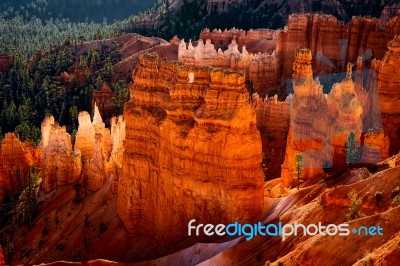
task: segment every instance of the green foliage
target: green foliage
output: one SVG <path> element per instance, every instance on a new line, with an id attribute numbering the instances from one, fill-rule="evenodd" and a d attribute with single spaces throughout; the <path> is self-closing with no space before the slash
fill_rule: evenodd
<path id="1" fill-rule="evenodd" d="M 346 163 L 351 166 L 354 162 L 355 163 L 359 161 L 359 150 L 358 150 L 356 137 L 354 132 L 351 132 L 348 136 L 345 148 L 346 156 Z"/>
<path id="2" fill-rule="evenodd" d="M 29 175 L 27 181 L 27 186 L 22 192 L 19 198 L 19 204 L 17 210 L 20 223 L 27 223 L 27 221 L 31 225 L 33 219 L 38 209 L 37 194 L 39 183 L 39 179 L 34 166 L 31 166 L 29 170 Z"/>
<path id="3" fill-rule="evenodd" d="M 295 159 L 294 174 L 297 178 L 297 187 L 299 190 L 300 181 L 301 183 L 301 178 L 303 175 L 303 161 L 304 157 L 302 153 L 299 153 L 295 155 Z"/>
<path id="4" fill-rule="evenodd" d="M 400 205 L 400 195 L 398 195 L 393 199 L 393 203 L 397 205 Z"/>
<path id="5" fill-rule="evenodd" d="M 11 53 L 12 49 L 15 49 L 25 57 L 30 58 L 38 51 L 48 51 L 64 43 L 68 40 L 67 44 L 78 43 L 78 37 L 82 37 L 87 40 L 95 40 L 94 32 L 101 32 L 102 37 L 108 38 L 112 37 L 115 30 L 115 26 L 107 24 L 92 23 L 72 23 L 67 20 L 53 19 L 42 21 L 41 19 L 34 17 L 25 19 L 19 15 L 13 16 L 10 19 L 0 15 L 0 52 Z"/>
<path id="6" fill-rule="evenodd" d="M 122 114 L 123 112 L 123 108 L 125 103 L 129 101 L 130 96 L 130 92 L 128 87 L 124 81 L 123 80 L 119 80 L 119 81 L 113 84 L 114 92 L 117 94 L 111 100 L 114 107 L 116 111 L 115 115 L 117 116 Z"/>
<path id="7" fill-rule="evenodd" d="M 364 215 L 360 209 L 362 204 L 362 198 L 358 198 L 358 194 L 357 194 L 356 190 L 351 190 L 353 191 L 349 192 L 348 197 L 350 200 L 350 204 L 348 208 L 348 213 L 346 216 L 349 221 L 352 220 L 362 217 Z"/>

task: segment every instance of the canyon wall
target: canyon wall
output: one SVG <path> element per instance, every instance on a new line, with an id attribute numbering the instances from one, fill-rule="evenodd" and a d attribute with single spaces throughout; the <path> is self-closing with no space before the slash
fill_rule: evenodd
<path id="1" fill-rule="evenodd" d="M 126 141 L 123 163 L 123 173 L 119 183 L 117 212 L 129 233 L 137 237 L 142 236 L 152 237 L 160 243 L 160 248 L 165 248 L 188 237 L 187 225 L 190 220 L 197 219 L 197 223 L 222 223 L 252 221 L 260 215 L 263 203 L 263 176 L 261 166 L 262 151 L 260 135 L 256 123 L 256 115 L 250 104 L 243 74 L 219 69 L 193 67 L 158 59 L 156 54 L 145 54 L 140 57 L 140 63 L 133 73 L 134 83 L 130 85 L 131 100 L 125 105 L 124 114 L 126 125 Z M 203 238 L 203 241 L 209 241 L 213 238 Z"/>
<path id="2" fill-rule="evenodd" d="M 278 81 L 278 75 L 279 65 L 278 58 L 275 53 L 270 54 L 266 53 L 262 53 L 252 54 L 247 51 L 246 46 L 242 46 L 242 52 L 239 51 L 239 47 L 235 40 L 232 41 L 227 50 L 223 51 L 220 49 L 216 50 L 210 39 L 207 39 L 205 45 L 202 38 L 195 47 L 192 45 L 191 40 L 187 46 L 183 39 L 179 45 L 178 56 L 178 61 L 191 66 L 207 66 L 230 69 L 236 71 L 241 71 L 245 73 L 247 78 L 252 84 L 253 91 L 263 95 L 272 95 L 276 93 Z"/>
<path id="3" fill-rule="evenodd" d="M 310 49 L 313 58 L 312 63 L 315 75 L 335 73 L 338 72 L 346 72 L 346 67 L 349 62 L 355 63 L 358 57 L 362 56 L 363 60 L 367 61 L 373 58 L 382 59 L 386 51 L 386 45 L 395 35 L 400 33 L 399 14 L 390 19 L 384 25 L 378 19 L 362 17 L 353 17 L 349 23 L 344 24 L 333 16 L 324 14 L 294 14 L 289 17 L 287 26 L 282 30 L 267 30 L 263 29 L 246 31 L 235 29 L 222 31 L 205 29 L 200 33 L 200 39 L 208 39 L 219 48 L 226 48 L 234 39 L 241 49 L 244 45 L 253 53 L 265 52 L 265 47 L 273 47 L 269 52 L 275 51 L 279 59 L 279 67 L 278 76 L 287 79 L 291 78 L 295 52 L 300 47 L 304 47 Z M 264 45 L 256 45 L 256 42 L 264 42 Z"/>
<path id="4" fill-rule="evenodd" d="M 380 59 L 384 56 L 386 49 L 386 43 L 392 39 L 394 35 L 398 34 L 400 30 L 400 25 L 393 22 L 381 25 L 378 19 L 361 17 L 353 17 L 349 23 L 343 24 L 334 17 L 329 15 L 319 14 L 303 14 L 299 15 L 291 15 L 284 30 L 279 32 L 277 38 L 277 51 L 282 63 L 282 75 L 285 77 L 290 77 L 292 72 L 295 50 L 300 47 L 310 48 L 313 58 L 312 64 L 316 74 L 339 72 L 345 72 L 348 61 L 352 63 L 357 61 L 358 56 L 363 55 L 364 60 L 368 59 L 372 57 Z M 398 16 L 392 20 L 398 20 Z"/>
<path id="5" fill-rule="evenodd" d="M 29 143 L 20 141 L 18 137 L 11 133 L 7 133 L 4 138 L 0 143 L 0 203 L 2 203 L 5 198 L 16 194 L 24 188 L 27 178 L 30 166 L 37 164 L 39 160 L 38 151 Z"/>
<path id="6" fill-rule="evenodd" d="M 396 154 L 400 149 L 400 109 L 397 107 L 400 100 L 400 72 L 399 68 L 400 58 L 400 37 L 396 36 L 388 45 L 388 50 L 382 61 L 375 60 L 374 65 L 377 72 L 377 87 L 379 95 L 381 112 L 382 112 L 382 125 L 385 132 L 389 136 L 390 142 L 390 155 Z"/>

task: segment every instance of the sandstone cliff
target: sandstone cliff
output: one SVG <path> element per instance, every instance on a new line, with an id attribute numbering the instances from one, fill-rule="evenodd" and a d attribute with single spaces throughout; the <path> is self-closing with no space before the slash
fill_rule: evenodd
<path id="1" fill-rule="evenodd" d="M 127 230 L 133 235 L 153 237 L 160 243 L 160 249 L 187 238 L 187 222 L 194 218 L 200 223 L 225 223 L 235 221 L 251 221 L 261 214 L 263 202 L 263 177 L 261 167 L 261 139 L 257 129 L 255 112 L 249 104 L 248 94 L 244 86 L 245 79 L 242 74 L 218 69 L 190 67 L 164 60 L 159 61 L 155 54 L 144 54 L 133 74 L 134 83 L 130 85 L 131 99 L 125 106 L 124 113 L 126 125 L 126 139 L 123 174 L 119 186 L 117 211 Z"/>

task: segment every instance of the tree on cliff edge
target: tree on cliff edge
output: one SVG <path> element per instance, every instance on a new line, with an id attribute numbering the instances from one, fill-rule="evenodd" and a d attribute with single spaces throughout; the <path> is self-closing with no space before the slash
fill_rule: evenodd
<path id="1" fill-rule="evenodd" d="M 348 136 L 347 141 L 345 147 L 346 158 L 346 162 L 351 169 L 352 165 L 352 164 L 358 162 L 359 158 L 359 150 L 358 152 L 356 137 L 354 132 L 350 132 L 350 133 Z"/>
<path id="2" fill-rule="evenodd" d="M 303 174 L 303 154 L 301 153 L 299 153 L 295 155 L 295 162 L 294 173 L 297 178 L 297 188 L 299 191 L 300 180 Z"/>

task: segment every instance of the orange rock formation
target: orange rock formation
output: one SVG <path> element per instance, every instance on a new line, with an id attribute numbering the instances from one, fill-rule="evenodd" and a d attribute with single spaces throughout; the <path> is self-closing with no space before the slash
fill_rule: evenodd
<path id="1" fill-rule="evenodd" d="M 51 191 L 58 186 L 73 183 L 81 179 L 85 175 L 87 178 L 87 189 L 91 191 L 96 191 L 100 189 L 108 178 L 117 174 L 114 172 L 122 167 L 121 159 L 124 150 L 123 145 L 125 137 L 125 124 L 122 117 L 112 119 L 112 132 L 106 128 L 103 122 L 97 105 L 95 103 L 93 122 L 91 120 L 90 115 L 86 112 L 79 113 L 79 126 L 76 138 L 74 150 L 72 147 L 70 135 L 66 131 L 66 127 L 61 127 L 55 122 L 53 117 L 46 118 L 42 125 L 41 164 L 42 189 L 47 192 Z"/>
<path id="2" fill-rule="evenodd" d="M 183 39 L 179 45 L 178 58 L 179 61 L 188 65 L 195 66 L 208 66 L 231 69 L 235 71 L 244 71 L 248 80 L 252 82 L 254 92 L 266 94 L 271 94 L 271 91 L 277 87 L 278 83 L 278 58 L 275 53 L 270 54 L 266 53 L 262 53 L 254 54 L 250 53 L 246 50 L 246 46 L 242 46 L 242 52 L 239 51 L 239 47 L 235 40 L 229 45 L 227 50 L 223 52 L 221 49 L 216 50 L 214 46 L 209 39 L 204 44 L 203 40 L 199 40 L 198 45 L 194 47 L 190 40 L 188 47 Z"/>
<path id="3" fill-rule="evenodd" d="M 8 133 L 0 143 L 0 204 L 8 196 L 12 196 L 24 187 L 30 166 L 38 163 L 39 160 L 37 152 L 31 144 L 21 142 L 18 137 L 11 133 Z"/>
<path id="4" fill-rule="evenodd" d="M 263 177 L 261 167 L 261 141 L 256 122 L 256 115 L 248 100 L 248 94 L 244 86 L 245 78 L 242 74 L 218 69 L 190 67 L 164 60 L 159 61 L 155 54 L 143 54 L 140 59 L 140 63 L 133 73 L 134 83 L 130 85 L 131 99 L 125 106 L 124 113 L 126 124 L 126 139 L 123 174 L 119 184 L 117 212 L 129 232 L 136 236 L 144 235 L 156 238 L 164 248 L 187 237 L 187 222 L 195 218 L 200 223 L 225 223 L 235 221 L 251 221 L 261 214 L 263 202 Z"/>
<path id="5" fill-rule="evenodd" d="M 66 126 L 61 127 L 54 121 L 54 117 L 46 117 L 42 124 L 42 140 L 40 148 L 41 150 L 41 157 L 40 174 L 42 181 L 41 187 L 44 191 L 48 192 L 56 188 L 61 185 L 73 183 L 80 178 L 82 168 L 81 155 L 79 151 L 73 152 L 70 135 L 66 131 Z"/>

